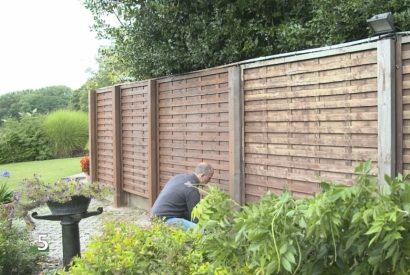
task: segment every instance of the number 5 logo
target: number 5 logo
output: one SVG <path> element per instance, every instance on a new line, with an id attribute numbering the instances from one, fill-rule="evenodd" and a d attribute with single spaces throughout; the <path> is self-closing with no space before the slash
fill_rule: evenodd
<path id="1" fill-rule="evenodd" d="M 43 244 L 43 246 L 42 247 L 38 247 L 38 250 L 41 251 L 47 250 L 47 249 L 49 246 L 48 241 L 43 240 L 42 238 L 47 238 L 48 236 L 48 234 L 38 234 L 38 243 Z"/>

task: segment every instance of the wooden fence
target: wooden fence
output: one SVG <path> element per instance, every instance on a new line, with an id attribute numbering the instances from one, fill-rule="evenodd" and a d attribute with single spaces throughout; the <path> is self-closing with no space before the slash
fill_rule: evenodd
<path id="1" fill-rule="evenodd" d="M 177 173 L 191 173 L 196 164 L 202 161 L 210 162 L 215 169 L 212 183 L 229 192 L 238 203 L 244 203 L 257 200 L 268 191 L 280 193 L 285 185 L 297 197 L 309 196 L 314 192 L 319 192 L 321 179 L 346 184 L 352 184 L 356 175 L 353 171 L 359 162 L 372 158 L 375 174 L 410 173 L 410 42 L 409 37 L 399 37 L 396 41 L 388 39 L 336 47 L 298 55 L 274 56 L 264 61 L 254 60 L 187 74 L 109 87 L 89 92 L 90 124 L 91 178 L 95 180 L 114 185 L 121 196 L 115 198 L 114 206 L 119 206 L 130 201 L 130 195 L 146 199 L 146 208 L 150 207 L 168 180 Z"/>

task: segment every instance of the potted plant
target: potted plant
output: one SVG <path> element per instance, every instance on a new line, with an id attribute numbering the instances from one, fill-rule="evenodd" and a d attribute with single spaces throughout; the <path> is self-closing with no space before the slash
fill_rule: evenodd
<path id="1" fill-rule="evenodd" d="M 89 156 L 85 156 L 80 160 L 81 168 L 82 172 L 84 172 L 86 176 L 86 179 L 89 183 L 90 181 L 90 161 Z"/>
<path id="2" fill-rule="evenodd" d="M 36 174 L 30 179 L 25 179 L 19 184 L 20 188 L 15 194 L 17 199 L 27 202 L 37 201 L 46 203 L 53 215 L 66 215 L 86 212 L 92 198 L 102 199 L 114 193 L 114 189 L 111 185 L 103 184 L 96 182 L 89 182 L 76 178 L 70 178 L 66 180 L 62 180 L 52 183 L 45 183 L 41 180 L 41 176 Z"/>

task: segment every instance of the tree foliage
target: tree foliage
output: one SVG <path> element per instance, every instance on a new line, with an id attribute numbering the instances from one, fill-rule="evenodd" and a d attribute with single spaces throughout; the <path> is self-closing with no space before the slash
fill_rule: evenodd
<path id="1" fill-rule="evenodd" d="M 133 78 L 129 76 L 129 73 L 118 60 L 114 54 L 112 54 L 112 47 L 108 46 L 100 48 L 98 57 L 96 59 L 98 66 L 97 70 L 88 69 L 87 72 L 91 74 L 87 81 L 77 90 L 73 91 L 68 107 L 71 110 L 81 111 L 84 112 L 88 112 L 88 94 L 90 90 L 96 90 L 96 89 L 113 85 L 117 83 L 122 83 L 133 80 Z"/>
<path id="2" fill-rule="evenodd" d="M 72 90 L 66 86 L 50 86 L 35 90 L 23 90 L 5 94 L 0 97 L 0 119 L 11 118 L 19 119 L 20 117 L 19 113 L 29 113 L 36 109 L 37 113 L 42 114 L 47 114 L 55 110 L 66 108 L 70 99 Z"/>
<path id="3" fill-rule="evenodd" d="M 100 37 L 114 40 L 113 47 L 102 50 L 102 55 L 111 58 L 129 70 L 129 75 L 138 80 L 192 71 L 268 55 L 311 48 L 345 42 L 369 37 L 371 33 L 366 20 L 375 14 L 390 11 L 395 15 L 396 31 L 409 30 L 410 0 L 385 1 L 381 0 L 304 0 L 218 0 L 212 1 L 190 0 L 155 0 L 151 1 L 137 0 L 118 1 L 114 0 L 84 0 L 85 7 L 92 12 L 95 20 L 94 28 Z M 114 17 L 119 21 L 115 26 L 109 22 Z"/>

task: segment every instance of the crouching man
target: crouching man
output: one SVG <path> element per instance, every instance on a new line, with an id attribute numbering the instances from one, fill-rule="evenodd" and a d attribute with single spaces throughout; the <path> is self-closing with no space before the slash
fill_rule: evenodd
<path id="1" fill-rule="evenodd" d="M 178 174 L 168 181 L 155 202 L 151 210 L 151 215 L 154 216 L 165 219 L 165 223 L 174 223 L 183 225 L 185 232 L 189 228 L 196 225 L 196 221 L 191 221 L 191 214 L 193 209 L 200 200 L 200 195 L 199 191 L 196 187 L 203 184 L 207 184 L 212 178 L 214 170 L 210 164 L 203 162 L 196 166 L 193 174 Z"/>

